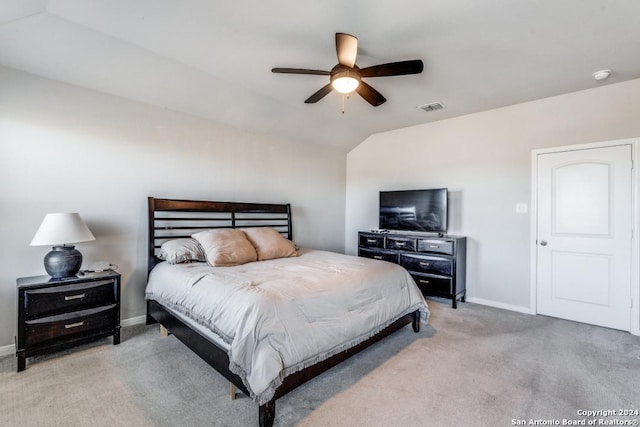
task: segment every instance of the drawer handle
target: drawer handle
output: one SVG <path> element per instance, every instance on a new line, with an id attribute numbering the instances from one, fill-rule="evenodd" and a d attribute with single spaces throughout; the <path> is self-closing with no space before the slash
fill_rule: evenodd
<path id="1" fill-rule="evenodd" d="M 420 279 L 419 282 L 424 284 L 428 284 L 431 282 L 428 280 Z"/>
<path id="2" fill-rule="evenodd" d="M 65 329 L 69 329 L 79 327 L 84 325 L 84 321 L 79 321 L 81 322 L 78 322 L 70 324 L 65 324 Z"/>
<path id="3" fill-rule="evenodd" d="M 374 259 L 382 260 L 382 256 L 373 256 Z"/>
<path id="4" fill-rule="evenodd" d="M 396 242 L 396 246 L 405 246 L 406 244 L 406 242 Z"/>
<path id="5" fill-rule="evenodd" d="M 437 249 L 441 246 L 437 245 L 430 245 L 429 247 L 433 249 Z"/>
<path id="6" fill-rule="evenodd" d="M 430 266 L 430 262 L 420 262 L 419 265 L 422 266 L 426 266 L 426 267 Z"/>
<path id="7" fill-rule="evenodd" d="M 373 239 L 367 239 L 367 243 L 377 243 L 377 240 Z"/>
<path id="8" fill-rule="evenodd" d="M 65 301 L 68 301 L 77 299 L 81 299 L 85 297 L 86 296 L 85 293 L 81 293 L 83 294 L 71 295 L 65 296 Z"/>

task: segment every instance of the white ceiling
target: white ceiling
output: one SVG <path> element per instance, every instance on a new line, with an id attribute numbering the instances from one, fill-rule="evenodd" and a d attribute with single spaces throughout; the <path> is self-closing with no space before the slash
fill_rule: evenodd
<path id="1" fill-rule="evenodd" d="M 0 0 L 0 64 L 30 73 L 221 122 L 253 131 L 306 143 L 331 144 L 348 151 L 371 134 L 632 79 L 640 78 L 640 0 L 453 0 L 441 1 L 399 0 L 243 0 L 231 1 L 189 0 Z M 288 67 L 330 70 L 336 63 L 334 33 L 347 32 L 359 38 L 358 66 L 362 67 L 401 60 L 422 59 L 425 65 L 423 74 L 366 79 L 388 99 L 384 105 L 374 108 L 356 95 L 345 101 L 342 115 L 343 98 L 334 92 L 316 104 L 303 104 L 304 100 L 329 81 L 326 76 L 272 74 L 271 67 Z M 436 101 L 442 102 L 447 108 L 427 114 L 415 106 Z M 614 70 L 608 81 L 596 82 L 590 74 L 605 67 Z"/>

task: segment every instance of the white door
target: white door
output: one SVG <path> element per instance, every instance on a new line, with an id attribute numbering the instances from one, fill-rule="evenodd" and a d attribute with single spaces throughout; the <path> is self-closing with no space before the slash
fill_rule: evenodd
<path id="1" fill-rule="evenodd" d="M 539 154 L 537 176 L 537 313 L 622 330 L 630 331 L 631 291 L 632 187 L 631 183 L 632 155 L 631 144 L 607 147 Z"/>

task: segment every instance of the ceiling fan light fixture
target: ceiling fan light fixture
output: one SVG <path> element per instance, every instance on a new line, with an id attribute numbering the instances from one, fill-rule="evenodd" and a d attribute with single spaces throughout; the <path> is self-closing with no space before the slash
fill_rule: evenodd
<path id="1" fill-rule="evenodd" d="M 336 73 L 332 76 L 331 81 L 332 86 L 336 91 L 341 93 L 346 94 L 353 92 L 359 86 L 360 82 L 360 75 L 352 70 L 347 70 Z"/>

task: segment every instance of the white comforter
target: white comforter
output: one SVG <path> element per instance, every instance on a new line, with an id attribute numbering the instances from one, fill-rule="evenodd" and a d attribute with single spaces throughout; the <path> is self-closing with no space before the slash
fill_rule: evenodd
<path id="1" fill-rule="evenodd" d="M 300 257 L 255 262 L 233 267 L 211 267 L 203 263 L 172 265 L 161 263 L 152 270 L 146 290 L 146 297 L 186 316 L 217 334 L 229 347 L 230 370 L 240 376 L 255 400 L 261 405 L 269 401 L 284 377 L 331 356 L 367 339 L 400 317 L 419 309 L 422 321 L 427 323 L 429 312 L 423 296 L 406 270 L 396 264 L 323 251 L 302 250 Z"/>

